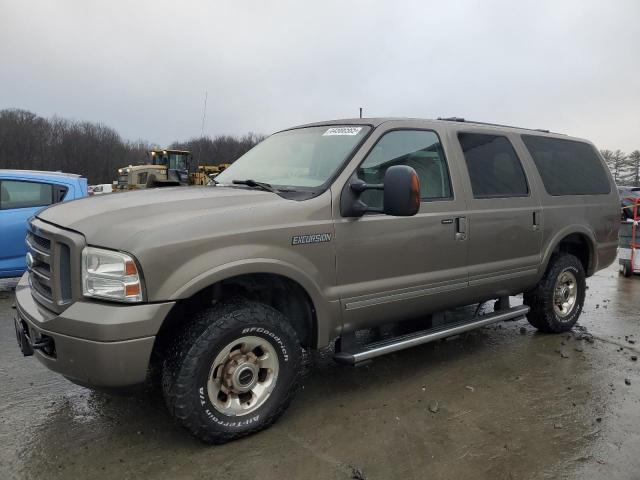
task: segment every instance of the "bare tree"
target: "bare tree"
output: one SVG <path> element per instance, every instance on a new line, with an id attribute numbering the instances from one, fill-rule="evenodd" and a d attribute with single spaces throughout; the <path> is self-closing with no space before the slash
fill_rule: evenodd
<path id="1" fill-rule="evenodd" d="M 237 137 L 226 135 L 221 135 L 213 137 L 206 136 L 198 138 L 193 138 L 184 142 L 173 142 L 169 148 L 187 150 L 191 151 L 194 156 L 195 165 L 214 165 L 232 163 L 245 153 L 263 140 L 265 136 L 250 132 L 243 136 Z"/>
<path id="2" fill-rule="evenodd" d="M 46 119 L 26 110 L 14 109 L 0 110 L 0 168 L 56 170 L 80 174 L 86 177 L 90 183 L 109 183 L 115 179 L 118 168 L 126 165 L 146 163 L 148 159 L 146 153 L 151 147 L 148 141 L 140 140 L 132 142 L 123 140 L 115 130 L 103 124 L 90 122 L 77 122 L 57 117 Z M 205 137 L 184 142 L 174 142 L 171 147 L 192 150 L 198 164 L 210 164 L 231 163 L 264 138 L 263 136 L 250 133 L 240 137 L 227 136 Z"/>

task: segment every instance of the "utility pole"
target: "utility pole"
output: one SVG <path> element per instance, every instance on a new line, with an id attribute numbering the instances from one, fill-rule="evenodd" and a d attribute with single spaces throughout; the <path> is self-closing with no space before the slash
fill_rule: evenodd
<path id="1" fill-rule="evenodd" d="M 202 120 L 201 125 L 201 136 L 202 138 L 204 134 L 204 130 L 206 115 L 206 111 L 208 95 L 208 91 L 205 91 Z"/>
<path id="2" fill-rule="evenodd" d="M 363 109 L 361 106 L 359 109 L 359 117 L 362 118 L 363 113 Z"/>
<path id="3" fill-rule="evenodd" d="M 201 133 L 200 138 L 198 144 L 198 155 L 197 164 L 200 165 L 201 159 L 202 142 L 203 142 L 205 122 L 206 118 L 206 112 L 208 95 L 208 91 L 206 90 L 205 89 L 205 94 L 204 101 L 202 118 L 201 127 Z"/>

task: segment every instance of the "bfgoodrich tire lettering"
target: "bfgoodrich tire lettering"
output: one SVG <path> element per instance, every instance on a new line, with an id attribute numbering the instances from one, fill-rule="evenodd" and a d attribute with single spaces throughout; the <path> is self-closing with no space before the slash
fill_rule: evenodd
<path id="1" fill-rule="evenodd" d="M 524 294 L 524 303 L 530 306 L 530 311 L 527 316 L 529 323 L 541 331 L 549 333 L 562 333 L 570 330 L 579 318 L 583 307 L 586 289 L 585 273 L 581 262 L 571 254 L 562 253 L 552 256 L 547 271 L 542 279 L 533 291 Z M 563 313 L 562 298 L 569 300 L 563 304 L 567 310 Z M 570 287 L 572 283 L 575 287 L 574 294 Z"/>
<path id="2" fill-rule="evenodd" d="M 184 334 L 178 338 L 170 350 L 163 367 L 163 389 L 167 406 L 176 419 L 197 437 L 208 443 L 223 443 L 260 430 L 269 426 L 284 412 L 297 388 L 301 372 L 301 347 L 295 332 L 285 317 L 278 311 L 266 305 L 239 299 L 202 311 Z M 228 408 L 227 413 L 216 395 L 221 392 L 212 387 L 212 374 L 220 378 L 227 378 L 224 373 L 234 372 L 234 363 L 222 372 L 211 367 L 225 349 L 232 351 L 230 362 L 242 355 L 242 347 L 238 347 L 237 341 L 251 339 L 252 345 L 267 342 L 270 347 L 263 343 L 266 349 L 277 355 L 277 368 L 269 368 L 272 372 L 277 369 L 277 376 L 269 386 L 271 390 L 257 407 L 235 410 Z M 270 367 L 276 365 L 272 360 Z M 223 363 L 221 369 L 229 364 Z"/>

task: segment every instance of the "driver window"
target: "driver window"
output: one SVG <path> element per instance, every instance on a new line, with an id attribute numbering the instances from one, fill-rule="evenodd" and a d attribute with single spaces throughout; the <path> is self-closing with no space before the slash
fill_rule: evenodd
<path id="1" fill-rule="evenodd" d="M 445 157 L 438 136 L 432 131 L 421 131 L 399 130 L 387 133 L 379 140 L 357 171 L 357 177 L 371 184 L 379 184 L 383 183 L 386 170 L 391 166 L 400 165 L 407 165 L 414 168 L 420 180 L 421 197 L 422 201 L 430 201 L 448 199 L 452 198 L 450 179 Z M 367 190 L 361 195 L 361 199 L 370 207 L 382 207 L 383 192 L 378 190 Z"/>

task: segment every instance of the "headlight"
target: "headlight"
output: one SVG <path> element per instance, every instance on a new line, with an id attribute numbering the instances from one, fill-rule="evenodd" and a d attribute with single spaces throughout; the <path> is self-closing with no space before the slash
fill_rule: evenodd
<path id="1" fill-rule="evenodd" d="M 90 297 L 107 299 L 130 303 L 141 302 L 143 298 L 141 277 L 134 260 L 131 256 L 120 252 L 91 247 L 85 247 L 82 252 L 82 281 L 83 295 Z"/>

